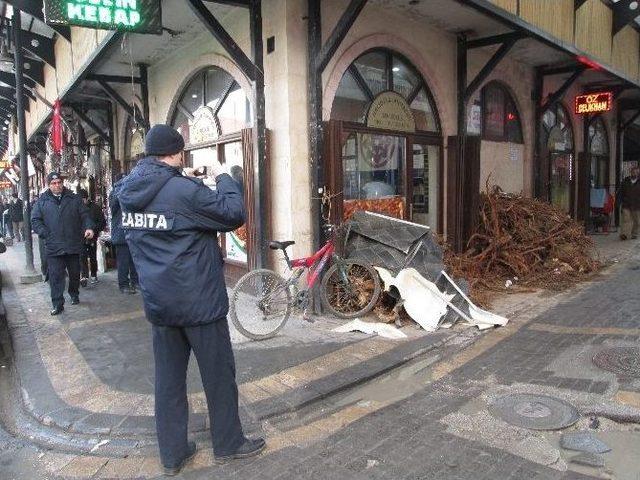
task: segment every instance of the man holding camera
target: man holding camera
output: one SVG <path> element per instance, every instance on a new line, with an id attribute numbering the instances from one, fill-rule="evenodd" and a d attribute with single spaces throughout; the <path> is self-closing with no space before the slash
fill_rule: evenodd
<path id="1" fill-rule="evenodd" d="M 216 178 L 216 190 L 211 190 L 200 180 L 182 175 L 184 140 L 175 129 L 167 125 L 155 125 L 147 134 L 145 145 L 146 158 L 142 159 L 128 176 L 123 179 L 117 196 L 122 209 L 122 224 L 138 275 L 147 318 L 151 322 L 155 363 L 155 400 L 157 433 L 161 460 L 166 475 L 176 475 L 196 451 L 196 445 L 187 439 L 188 407 L 186 385 L 186 374 L 191 349 L 197 359 L 208 404 L 214 454 L 217 463 L 258 454 L 266 447 L 263 439 L 249 440 L 244 435 L 238 413 L 238 392 L 235 377 L 235 365 L 227 322 L 228 300 L 223 271 L 223 260 L 216 234 L 234 230 L 245 222 L 245 212 L 240 187 L 214 159 L 213 172 Z"/>

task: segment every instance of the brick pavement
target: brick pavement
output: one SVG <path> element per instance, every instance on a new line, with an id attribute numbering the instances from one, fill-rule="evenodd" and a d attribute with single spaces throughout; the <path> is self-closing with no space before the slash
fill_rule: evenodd
<path id="1" fill-rule="evenodd" d="M 0 259 L 4 283 L 3 296 L 23 398 L 27 410 L 41 422 L 76 434 L 107 435 L 135 444 L 140 436 L 153 438 L 155 434 L 153 414 L 153 363 L 149 324 L 144 318 L 140 296 L 121 295 L 117 290 L 114 271 L 102 276 L 99 284 L 81 291 L 81 304 L 75 307 L 68 304 L 63 315 L 51 318 L 47 284 L 21 285 L 16 283 L 22 260 L 22 243 L 10 248 Z M 231 329 L 235 350 L 243 421 L 250 431 L 258 429 L 261 419 L 293 410 L 336 391 L 379 374 L 441 343 L 456 333 L 448 331 L 431 334 L 411 328 L 406 341 L 390 341 L 358 334 L 339 334 L 331 331 L 341 321 L 331 318 L 319 318 L 313 325 L 294 315 L 278 338 L 252 343 Z M 196 363 L 192 361 L 187 375 L 191 410 L 190 427 L 191 432 L 205 432 L 208 428 L 206 404 Z"/>
<path id="2" fill-rule="evenodd" d="M 192 465 L 179 478 L 190 479 L 333 479 L 534 479 L 633 478 L 640 469 L 640 437 L 633 427 L 608 420 L 623 413 L 637 423 L 640 419 L 640 403 L 635 395 L 635 381 L 602 371 L 590 363 L 591 354 L 603 345 L 637 343 L 640 315 L 636 298 L 640 273 L 623 263 L 601 278 L 570 293 L 546 298 L 535 316 L 523 314 L 513 320 L 508 327 L 486 333 L 477 342 L 461 350 L 445 345 L 422 358 L 416 368 L 401 370 L 368 385 L 338 394 L 300 409 L 296 414 L 263 422 L 270 449 L 259 458 L 213 467 L 206 440 Z M 586 430 L 590 416 L 596 412 L 602 425 L 592 432 L 608 441 L 618 435 L 621 439 L 605 457 L 605 469 L 586 470 L 569 462 L 572 454 L 557 447 L 558 433 L 530 431 L 511 426 L 486 414 L 486 403 L 492 396 L 510 392 L 538 392 L 554 395 L 576 404 L 583 417 L 571 430 Z M 156 457 L 140 454 L 126 459 L 106 456 L 81 456 L 50 452 L 35 461 L 42 476 L 58 478 L 156 478 L 158 469 Z M 629 252 L 633 259 L 640 259 L 636 243 Z M 409 384 L 411 392 L 402 392 Z M 605 311 L 608 318 L 599 319 Z"/>

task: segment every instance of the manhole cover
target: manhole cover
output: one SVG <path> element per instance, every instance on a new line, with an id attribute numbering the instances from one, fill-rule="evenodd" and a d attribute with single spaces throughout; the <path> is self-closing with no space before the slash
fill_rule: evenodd
<path id="1" fill-rule="evenodd" d="M 628 376 L 640 378 L 640 349 L 633 347 L 614 347 L 605 349 L 597 353 L 593 358 L 593 363 L 600 368 L 617 374 L 623 376 Z"/>
<path id="2" fill-rule="evenodd" d="M 548 396 L 527 394 L 512 394 L 497 398 L 488 407 L 490 413 L 495 417 L 499 418 L 512 425 L 535 430 L 553 430 L 565 428 L 575 423 L 579 418 L 577 410 L 570 404 L 560 399 Z"/>

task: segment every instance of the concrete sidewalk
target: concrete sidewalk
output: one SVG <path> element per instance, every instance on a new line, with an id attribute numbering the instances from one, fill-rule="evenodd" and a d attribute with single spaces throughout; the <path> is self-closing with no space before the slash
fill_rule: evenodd
<path id="1" fill-rule="evenodd" d="M 3 285 L 2 294 L 24 409 L 44 426 L 79 435 L 99 436 L 113 439 L 111 446 L 125 449 L 141 443 L 153 442 L 155 434 L 153 394 L 154 378 L 150 326 L 145 319 L 140 295 L 123 295 L 118 291 L 114 271 L 100 276 L 100 284 L 81 290 L 81 304 L 73 307 L 68 301 L 64 314 L 53 317 L 49 315 L 50 305 L 48 284 L 24 285 L 17 283 L 24 259 L 23 244 L 16 244 L 0 257 Z M 232 339 L 235 348 L 242 417 L 248 431 L 259 430 L 261 420 L 288 412 L 385 372 L 432 348 L 442 344 L 459 333 L 454 330 L 428 334 L 412 327 L 405 328 L 408 340 L 394 341 L 357 334 L 337 334 L 330 330 L 344 322 L 333 318 L 317 318 L 313 325 L 294 316 L 278 337 L 262 342 L 250 342 L 232 329 Z M 190 430 L 204 437 L 208 426 L 207 410 L 196 362 L 192 360 L 188 374 L 188 387 L 191 411 Z"/>

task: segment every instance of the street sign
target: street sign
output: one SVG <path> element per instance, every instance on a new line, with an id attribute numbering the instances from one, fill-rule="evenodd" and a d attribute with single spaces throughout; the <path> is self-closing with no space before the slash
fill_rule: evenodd
<path id="1" fill-rule="evenodd" d="M 598 92 L 596 93 L 591 93 L 583 95 L 579 95 L 575 97 L 575 114 L 582 114 L 599 113 L 608 111 L 612 109 L 613 93 L 611 92 Z"/>
<path id="2" fill-rule="evenodd" d="M 139 33 L 149 33 L 162 34 L 161 0 L 44 0 L 44 13 L 46 23 L 53 25 L 74 25 L 87 28 L 134 32 Z"/>

